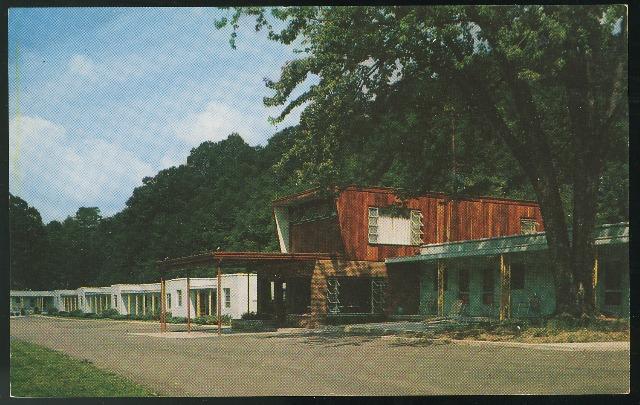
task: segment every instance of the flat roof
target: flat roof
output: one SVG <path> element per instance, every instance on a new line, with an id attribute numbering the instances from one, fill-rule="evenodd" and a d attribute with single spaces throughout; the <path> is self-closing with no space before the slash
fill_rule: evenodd
<path id="1" fill-rule="evenodd" d="M 502 237 L 490 238 L 423 245 L 420 254 L 411 256 L 388 258 L 384 262 L 389 264 L 402 263 L 431 262 L 440 259 L 499 255 L 507 253 L 540 251 L 548 249 L 545 231 L 534 234 L 506 236 Z M 629 226 L 628 222 L 613 224 L 607 224 L 596 227 L 595 234 L 595 246 L 629 243 Z"/>
<path id="2" fill-rule="evenodd" d="M 397 188 L 378 186 L 370 186 L 370 187 L 354 185 L 339 187 L 331 187 L 324 189 L 317 187 L 313 188 L 297 193 L 277 198 L 272 201 L 272 206 L 276 207 L 281 206 L 286 206 L 308 201 L 323 197 L 332 194 L 339 194 L 344 191 L 352 190 L 364 192 L 371 192 L 397 195 L 405 190 Z M 407 199 L 413 199 L 423 197 L 431 197 L 442 198 L 450 200 L 471 201 L 493 201 L 523 205 L 539 206 L 536 201 L 521 199 L 513 199 L 504 197 L 484 196 L 474 196 L 463 194 L 453 195 L 442 192 L 432 191 L 424 191 Z"/>
<path id="3" fill-rule="evenodd" d="M 55 295 L 53 291 L 42 291 L 22 290 L 11 290 L 10 292 L 10 296 L 49 296 L 53 297 Z"/>
<path id="4" fill-rule="evenodd" d="M 282 262 L 311 261 L 341 258 L 341 255 L 326 253 L 292 253 L 270 252 L 229 252 L 215 251 L 202 254 L 172 259 L 166 259 L 156 263 L 163 269 L 173 269 L 195 267 L 218 263 L 222 265 L 226 262 L 234 262 L 237 267 L 237 262 L 246 263 L 269 262 Z M 246 272 L 246 269 L 237 269 L 241 272 Z"/>

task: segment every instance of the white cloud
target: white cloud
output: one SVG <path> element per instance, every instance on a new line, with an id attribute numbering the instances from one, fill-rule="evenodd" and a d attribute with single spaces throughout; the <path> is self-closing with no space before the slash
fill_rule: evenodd
<path id="1" fill-rule="evenodd" d="M 36 207 L 42 212 L 44 221 L 50 220 L 52 215 L 59 215 L 61 205 L 106 207 L 103 214 L 109 214 L 113 206 L 120 205 L 130 194 L 132 188 L 140 184 L 143 177 L 154 174 L 152 167 L 118 145 L 96 138 L 89 138 L 74 142 L 67 135 L 65 128 L 52 122 L 36 116 L 16 116 L 10 122 L 9 134 L 10 168 L 10 192 L 21 196 L 26 192 L 27 201 L 43 201 L 46 205 Z"/>
<path id="2" fill-rule="evenodd" d="M 252 126 L 249 122 L 251 119 L 237 110 L 224 104 L 217 102 L 210 102 L 203 111 L 190 114 L 174 126 L 174 131 L 177 137 L 183 140 L 192 146 L 196 146 L 205 141 L 211 141 L 216 142 L 227 138 L 230 133 L 237 132 L 248 142 L 253 139 Z"/>
<path id="3" fill-rule="evenodd" d="M 92 60 L 87 57 L 83 55 L 76 54 L 70 59 L 68 67 L 70 72 L 77 75 L 88 77 L 95 77 L 96 73 L 96 64 Z"/>

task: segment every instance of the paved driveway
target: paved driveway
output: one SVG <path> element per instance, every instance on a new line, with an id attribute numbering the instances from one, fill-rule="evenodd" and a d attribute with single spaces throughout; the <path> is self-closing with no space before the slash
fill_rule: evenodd
<path id="1" fill-rule="evenodd" d="M 72 320 L 37 317 L 11 319 L 10 332 L 12 336 L 63 351 L 73 356 L 90 360 L 98 367 L 115 371 L 164 395 L 183 396 L 344 395 L 402 395 L 535 393 L 562 394 L 627 392 L 629 387 L 629 349 L 603 351 L 597 350 L 562 351 L 492 345 L 429 343 L 408 339 L 305 333 L 225 334 L 219 337 L 211 332 L 194 334 L 193 338 L 168 338 L 155 336 L 159 326 L 152 324 L 97 320 Z"/>

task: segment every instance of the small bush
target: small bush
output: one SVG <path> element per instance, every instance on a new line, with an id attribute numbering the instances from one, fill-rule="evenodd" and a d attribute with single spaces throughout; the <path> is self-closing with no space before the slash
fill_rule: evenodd
<path id="1" fill-rule="evenodd" d="M 21 308 L 20 310 L 20 314 L 23 315 L 27 314 L 26 313 L 26 312 L 25 308 Z"/>
<path id="2" fill-rule="evenodd" d="M 68 316 L 75 317 L 81 317 L 85 314 L 79 309 L 76 309 L 68 313 Z"/>
<path id="3" fill-rule="evenodd" d="M 40 308 L 37 305 L 35 308 L 34 306 L 33 313 L 36 314 L 40 314 L 41 312 Z"/>
<path id="4" fill-rule="evenodd" d="M 182 317 L 173 317 L 169 320 L 167 320 L 167 322 L 174 323 L 186 323 L 186 318 Z"/>
<path id="5" fill-rule="evenodd" d="M 47 314 L 56 316 L 59 312 L 58 308 L 54 307 L 52 307 L 47 309 Z"/>
<path id="6" fill-rule="evenodd" d="M 56 314 L 59 316 L 65 316 L 63 317 L 69 316 L 69 312 L 65 311 L 60 311 Z"/>
<path id="7" fill-rule="evenodd" d="M 241 315 L 241 319 L 246 320 L 269 320 L 273 318 L 273 315 L 264 313 L 246 312 Z"/>
<path id="8" fill-rule="evenodd" d="M 99 315 L 94 313 L 88 312 L 90 313 L 83 313 L 82 316 L 84 318 L 98 318 L 99 316 Z"/>
<path id="9" fill-rule="evenodd" d="M 112 318 L 112 320 L 115 316 L 119 315 L 118 311 L 114 308 L 110 308 L 101 312 L 100 317 L 105 318 Z"/>

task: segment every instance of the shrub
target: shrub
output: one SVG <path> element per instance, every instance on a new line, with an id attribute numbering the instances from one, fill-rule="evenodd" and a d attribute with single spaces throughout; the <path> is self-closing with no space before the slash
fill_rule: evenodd
<path id="1" fill-rule="evenodd" d="M 57 315 L 59 312 L 58 308 L 55 307 L 51 307 L 47 309 L 47 313 L 50 315 Z"/>
<path id="2" fill-rule="evenodd" d="M 103 318 L 108 318 L 115 319 L 115 317 L 120 315 L 117 310 L 113 308 L 110 308 L 105 310 L 99 315 Z"/>
<path id="3" fill-rule="evenodd" d="M 186 323 L 186 318 L 182 317 L 173 317 L 169 320 L 168 318 L 167 322 L 174 323 Z"/>
<path id="4" fill-rule="evenodd" d="M 97 314 L 89 312 L 90 313 L 82 313 L 81 317 L 82 316 L 84 318 L 94 318 L 98 317 Z"/>
<path id="5" fill-rule="evenodd" d="M 35 308 L 34 306 L 33 313 L 36 314 L 40 314 L 41 312 L 40 308 L 37 305 Z"/>
<path id="6" fill-rule="evenodd" d="M 76 309 L 68 313 L 68 316 L 75 317 L 81 317 L 83 316 L 83 312 L 79 309 Z"/>
<path id="7" fill-rule="evenodd" d="M 57 315 L 62 316 L 69 316 L 69 312 L 65 311 L 59 311 L 57 314 Z"/>
<path id="8" fill-rule="evenodd" d="M 23 315 L 27 314 L 26 313 L 26 312 L 25 308 L 21 308 L 20 310 L 20 314 Z"/>
<path id="9" fill-rule="evenodd" d="M 264 313 L 246 312 L 241 315 L 241 319 L 246 320 L 269 320 L 273 318 L 273 315 Z"/>

